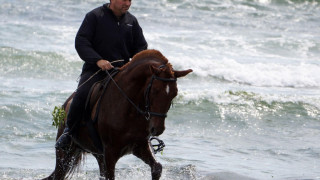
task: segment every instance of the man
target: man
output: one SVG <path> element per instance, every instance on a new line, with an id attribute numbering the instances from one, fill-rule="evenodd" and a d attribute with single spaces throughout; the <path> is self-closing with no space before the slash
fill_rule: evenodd
<path id="1" fill-rule="evenodd" d="M 138 23 L 137 19 L 131 14 L 128 11 L 131 5 L 131 0 L 110 0 L 110 3 L 107 3 L 93 10 L 87 14 L 80 27 L 75 39 L 75 47 L 81 59 L 85 61 L 83 66 L 78 88 L 71 104 L 68 114 L 66 126 L 63 133 L 57 141 L 56 148 L 64 150 L 70 146 L 72 134 L 76 131 L 77 123 L 84 117 L 86 99 L 92 85 L 96 82 L 106 77 L 105 70 L 109 70 L 114 67 L 120 67 L 126 63 L 137 53 L 143 50 L 147 49 L 147 43 L 145 39 L 141 28 Z M 123 60 L 123 62 L 116 62 L 113 64 L 110 63 L 117 60 Z M 98 74 L 94 75 L 100 69 L 102 70 Z"/>

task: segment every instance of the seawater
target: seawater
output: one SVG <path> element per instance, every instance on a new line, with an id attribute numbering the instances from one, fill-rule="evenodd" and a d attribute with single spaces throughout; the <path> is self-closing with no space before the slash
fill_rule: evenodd
<path id="1" fill-rule="evenodd" d="M 312 0 L 228 0 L 224 1 L 210 0 L 163 0 L 155 1 L 141 0 L 132 2 L 131 12 L 137 17 L 151 49 L 159 49 L 169 60 L 175 69 L 179 70 L 192 68 L 194 72 L 178 81 L 179 93 L 175 100 L 166 120 L 166 130 L 160 137 L 167 144 L 163 154 L 156 154 L 157 159 L 164 165 L 162 179 L 320 179 L 320 33 L 320 1 Z M 39 179 L 47 176 L 53 171 L 55 164 L 55 154 L 54 147 L 56 130 L 51 124 L 53 106 L 60 105 L 75 90 L 82 63 L 74 48 L 75 35 L 86 13 L 106 2 L 95 0 L 38 1 L 32 0 L 0 0 L 0 175 L 0 179 Z M 132 155 L 123 157 L 117 164 L 116 179 L 151 179 L 149 167 Z M 73 179 L 98 179 L 98 166 L 90 154 L 79 172 L 75 173 Z"/>

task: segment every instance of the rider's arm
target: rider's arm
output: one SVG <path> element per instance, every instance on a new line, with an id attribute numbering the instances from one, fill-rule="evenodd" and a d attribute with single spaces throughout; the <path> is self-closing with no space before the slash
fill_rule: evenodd
<path id="1" fill-rule="evenodd" d="M 96 25 L 97 21 L 96 16 L 94 13 L 88 13 L 82 23 L 79 29 L 75 39 L 75 47 L 81 59 L 89 63 L 97 63 L 97 61 L 103 59 L 94 49 L 92 44 L 95 32 Z"/>

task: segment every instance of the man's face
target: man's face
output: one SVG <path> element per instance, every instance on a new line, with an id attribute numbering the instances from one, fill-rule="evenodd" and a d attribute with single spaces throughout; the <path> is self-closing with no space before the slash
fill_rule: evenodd
<path id="1" fill-rule="evenodd" d="M 110 9 L 112 9 L 115 14 L 115 15 L 120 16 L 128 11 L 131 5 L 131 0 L 111 0 Z"/>

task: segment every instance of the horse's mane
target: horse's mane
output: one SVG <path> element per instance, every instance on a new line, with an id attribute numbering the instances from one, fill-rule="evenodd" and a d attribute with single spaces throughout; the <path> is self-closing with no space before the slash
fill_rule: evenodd
<path id="1" fill-rule="evenodd" d="M 162 64 L 166 64 L 168 63 L 168 59 L 164 56 L 163 57 L 162 53 L 157 50 L 151 49 L 149 50 L 145 50 L 138 53 L 133 57 L 131 61 L 119 69 L 122 70 L 123 70 L 129 67 L 135 67 L 135 66 L 140 64 L 147 60 L 149 61 L 151 60 L 156 61 Z"/>

